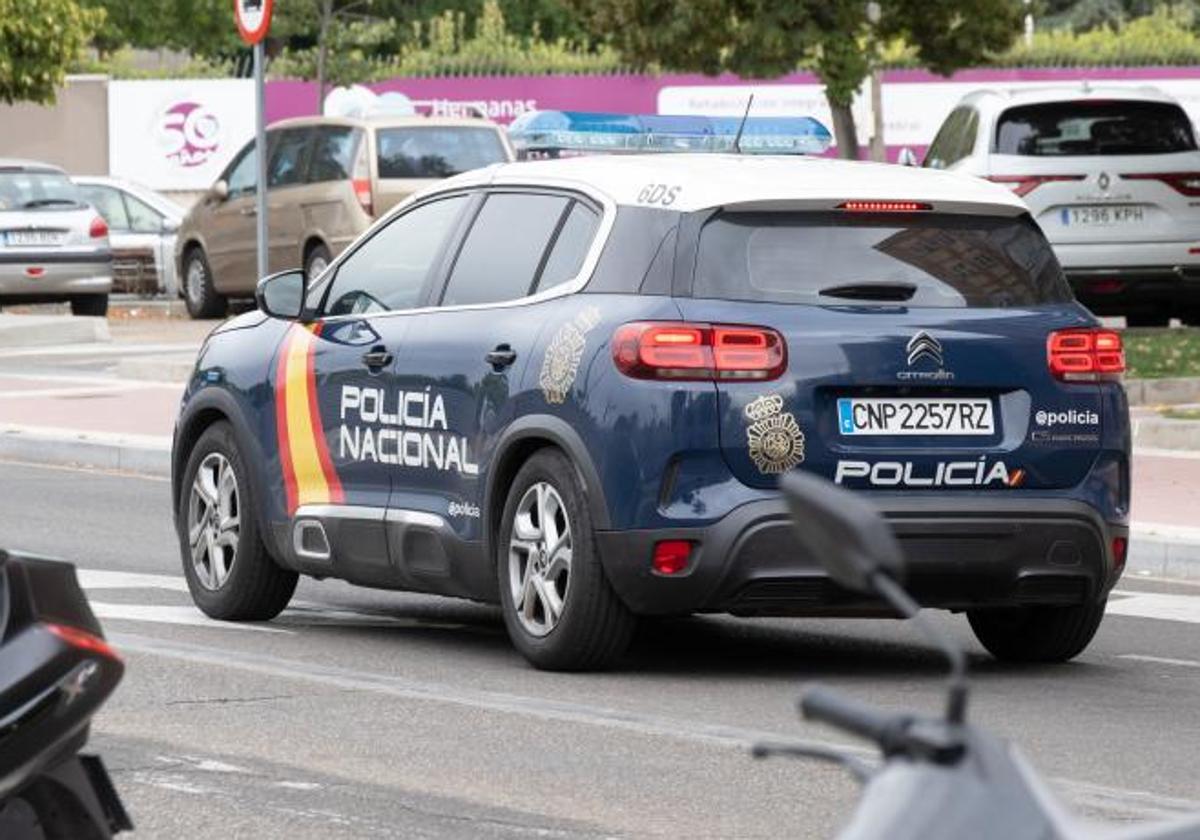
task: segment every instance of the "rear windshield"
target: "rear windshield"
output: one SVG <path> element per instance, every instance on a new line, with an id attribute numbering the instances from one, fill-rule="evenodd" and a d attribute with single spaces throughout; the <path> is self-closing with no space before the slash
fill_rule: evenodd
<path id="1" fill-rule="evenodd" d="M 449 127 L 418 127 L 412 128 L 380 129 L 377 136 L 379 178 L 443 178 L 506 160 L 505 150 L 496 130 L 489 128 Z"/>
<path id="2" fill-rule="evenodd" d="M 826 305 L 889 304 L 938 307 L 1016 307 L 1069 301 L 1073 297 L 1048 242 L 1028 219 L 944 214 L 916 215 L 861 215 L 846 213 L 778 212 L 723 213 L 703 227 L 693 294 L 698 297 Z"/>
<path id="3" fill-rule="evenodd" d="M 1034 104 L 1010 108 L 1001 115 L 997 125 L 996 153 L 1029 156 L 1086 156 L 1158 154 L 1196 150 L 1196 144 L 1191 124 L 1186 114 L 1179 106 L 1169 103 L 1126 101 L 1076 101 Z"/>
<path id="4" fill-rule="evenodd" d="M 61 173 L 11 170 L 7 171 L 0 170 L 0 211 L 24 211 L 40 209 L 67 209 L 79 207 L 85 203 L 76 185 Z"/>

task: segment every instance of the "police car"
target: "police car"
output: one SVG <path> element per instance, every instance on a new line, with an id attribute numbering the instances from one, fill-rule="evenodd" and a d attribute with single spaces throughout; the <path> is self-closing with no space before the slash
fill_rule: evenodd
<path id="1" fill-rule="evenodd" d="M 926 606 L 965 611 L 982 645 L 1002 660 L 1063 661 L 1086 648 L 1125 561 L 1128 531 L 1130 440 L 1121 339 L 1075 302 L 1052 250 L 1020 200 L 1002 186 L 950 173 L 755 151 L 813 151 L 829 134 L 810 120 L 761 120 L 733 129 L 720 121 L 588 117 L 559 113 L 529 116 L 512 133 L 526 154 L 552 158 L 499 165 L 441 182 L 384 216 L 307 288 L 302 271 L 273 275 L 258 286 L 258 309 L 219 326 L 202 348 L 175 427 L 173 488 L 184 569 L 195 603 L 215 619 L 265 620 L 284 610 L 301 575 L 499 603 L 514 646 L 538 668 L 599 668 L 620 658 L 639 616 L 726 613 L 742 616 L 887 616 L 884 605 L 838 587 L 797 547 L 777 485 L 781 472 L 801 468 L 867 494 L 885 511 L 911 558 L 910 588 Z M 641 151 L 683 148 L 707 151 L 569 157 L 570 150 Z"/>

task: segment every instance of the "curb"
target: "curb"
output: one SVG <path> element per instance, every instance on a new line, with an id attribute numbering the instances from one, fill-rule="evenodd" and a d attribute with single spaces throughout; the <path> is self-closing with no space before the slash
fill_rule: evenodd
<path id="1" fill-rule="evenodd" d="M 1177 450 L 1200 450 L 1200 421 L 1175 419 L 1153 416 L 1139 417 L 1135 415 L 1131 420 L 1131 428 L 1134 448 Z"/>
<path id="2" fill-rule="evenodd" d="M 83 317 L 66 315 L 14 314 L 0 314 L 0 348 L 9 349 L 43 347 L 58 347 L 64 345 L 103 343 L 112 341 L 107 321 L 104 317 Z"/>
<path id="3" fill-rule="evenodd" d="M 50 428 L 34 428 L 11 425 L 0 425 L 0 457 L 32 463 L 65 466 L 78 466 L 135 473 L 156 477 L 169 477 L 171 468 L 170 456 L 171 444 L 170 438 L 159 436 L 109 434 Z"/>
<path id="4" fill-rule="evenodd" d="M 1126 379 L 1124 383 L 1130 405 L 1173 405 L 1200 402 L 1200 378 L 1184 378 L 1143 379 Z"/>
<path id="5" fill-rule="evenodd" d="M 162 436 L 128 435 L 82 432 L 65 429 L 23 427 L 14 425 L 0 425 L 0 457 L 31 463 L 98 468 L 164 478 L 170 477 L 170 439 Z M 1200 580 L 1200 528 L 1143 523 L 1133 523 L 1125 575 L 1149 575 L 1157 577 Z"/>

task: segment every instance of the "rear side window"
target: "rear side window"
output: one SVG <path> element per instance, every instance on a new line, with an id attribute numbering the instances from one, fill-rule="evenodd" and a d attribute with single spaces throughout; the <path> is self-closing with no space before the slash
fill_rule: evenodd
<path id="1" fill-rule="evenodd" d="M 379 178 L 443 178 L 506 160 L 505 150 L 495 129 L 482 127 L 415 127 L 409 128 L 378 129 L 376 137 Z"/>
<path id="2" fill-rule="evenodd" d="M 307 181 L 311 183 L 349 179 L 351 170 L 353 156 L 356 150 L 359 134 L 354 128 L 338 126 L 320 126 L 315 130 L 309 167 Z"/>
<path id="3" fill-rule="evenodd" d="M 694 286 L 694 296 L 743 300 L 831 305 L 892 301 L 906 305 L 938 307 L 1013 307 L 1070 301 L 1073 297 L 1048 242 L 1028 219 L 945 214 L 884 216 L 841 213 L 730 213 L 719 215 L 702 229 Z"/>
<path id="4" fill-rule="evenodd" d="M 268 147 L 272 149 L 268 169 L 268 187 L 272 188 L 301 183 L 303 179 L 306 153 L 308 149 L 311 132 L 308 128 L 282 130 L 273 144 Z"/>
<path id="5" fill-rule="evenodd" d="M 575 201 L 562 224 L 539 278 L 536 291 L 542 292 L 563 284 L 577 276 L 593 240 L 599 224 L 599 214 L 581 202 Z"/>
<path id="6" fill-rule="evenodd" d="M 923 165 L 928 168 L 946 168 L 966 157 L 973 151 L 978 130 L 978 112 L 973 108 L 964 106 L 956 109 L 949 115 L 927 152 Z"/>
<path id="7" fill-rule="evenodd" d="M 527 296 L 533 288 L 547 248 L 559 225 L 570 199 L 562 196 L 508 193 L 496 193 L 487 197 L 475 220 L 455 262 L 442 302 L 444 306 L 480 304 L 512 300 Z"/>
<path id="8" fill-rule="evenodd" d="M 1179 106 L 1169 103 L 1129 101 L 1066 101 L 1013 107 L 1003 112 L 997 124 L 995 151 L 1000 154 L 1031 156 L 1092 156 L 1158 154 L 1196 150 L 1196 142 L 1189 119 Z"/>

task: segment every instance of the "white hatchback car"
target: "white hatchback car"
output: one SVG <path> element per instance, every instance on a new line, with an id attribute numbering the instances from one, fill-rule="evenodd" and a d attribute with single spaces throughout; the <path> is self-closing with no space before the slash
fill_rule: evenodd
<path id="1" fill-rule="evenodd" d="M 1170 97 L 1155 89 L 1086 86 L 1016 91 L 982 90 L 967 94 L 945 120 L 928 151 L 923 166 L 977 175 L 1008 186 L 1025 201 L 1054 248 L 1080 300 L 1098 314 L 1125 315 L 1130 325 L 1165 325 L 1172 316 L 1200 325 L 1200 155 L 1193 126 L 1184 110 Z"/>

